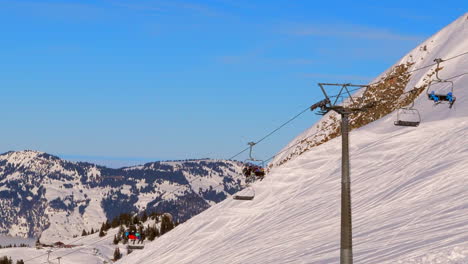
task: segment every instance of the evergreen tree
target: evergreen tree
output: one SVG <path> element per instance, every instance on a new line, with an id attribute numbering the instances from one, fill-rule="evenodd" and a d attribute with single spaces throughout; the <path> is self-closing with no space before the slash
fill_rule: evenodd
<path id="1" fill-rule="evenodd" d="M 22 260 L 17 260 L 16 264 L 25 264 L 25 262 L 21 259 Z"/>
<path id="2" fill-rule="evenodd" d="M 154 216 L 154 219 L 156 223 L 159 223 L 160 222 L 160 218 L 158 214 L 156 213 L 151 214 Z"/>
<path id="3" fill-rule="evenodd" d="M 117 247 L 114 252 L 114 261 L 115 261 L 119 260 L 122 256 L 122 254 L 120 252 L 119 248 Z"/>
<path id="4" fill-rule="evenodd" d="M 94 234 L 95 233 L 93 229 L 94 228 L 92 228 L 89 234 Z"/>
<path id="5" fill-rule="evenodd" d="M 12 264 L 12 259 L 7 257 L 8 256 L 3 256 L 5 257 L 0 258 L 0 264 Z"/>
<path id="6" fill-rule="evenodd" d="M 118 240 L 117 235 L 114 235 L 113 244 L 117 245 L 119 242 L 119 238 Z"/>
<path id="7" fill-rule="evenodd" d="M 113 219 L 111 223 L 111 227 L 114 228 L 118 226 L 119 226 L 120 222 L 118 218 L 117 217 Z"/>
<path id="8" fill-rule="evenodd" d="M 148 225 L 146 232 L 146 236 L 148 239 L 148 240 L 152 241 L 157 237 L 160 235 L 159 232 L 159 231 L 155 224 L 153 227 L 149 227 Z"/>
<path id="9" fill-rule="evenodd" d="M 111 225 L 109 221 L 107 219 L 105 223 L 104 222 L 104 227 L 105 227 L 104 231 L 108 231 L 111 227 Z"/>
<path id="10" fill-rule="evenodd" d="M 145 232 L 144 227 L 143 225 L 139 225 L 138 228 L 138 232 L 140 235 L 142 240 L 145 240 L 146 239 L 146 235 Z"/>
<path id="11" fill-rule="evenodd" d="M 117 233 L 117 239 L 120 243 L 120 240 L 124 238 L 125 236 L 125 230 L 123 226 L 121 224 L 120 227 Z"/>
<path id="12" fill-rule="evenodd" d="M 101 228 L 99 233 L 99 237 L 102 237 L 106 235 L 103 229 Z"/>
<path id="13" fill-rule="evenodd" d="M 163 235 L 168 232 L 174 228 L 174 224 L 171 220 L 169 215 L 165 214 L 162 216 L 161 223 L 161 227 L 160 234 Z"/>
<path id="14" fill-rule="evenodd" d="M 154 228 L 154 232 L 156 237 L 159 237 L 161 235 L 159 230 L 155 225 Z"/>
<path id="15" fill-rule="evenodd" d="M 83 229 L 82 234 L 82 236 L 87 236 L 88 235 L 85 229 Z"/>
<path id="16" fill-rule="evenodd" d="M 124 214 L 126 213 L 119 215 L 120 223 L 121 224 L 125 224 L 123 225 L 129 226 L 131 222 L 132 219 L 131 218 L 130 214 Z"/>
<path id="17" fill-rule="evenodd" d="M 153 211 L 154 212 L 151 212 L 149 216 L 150 216 L 150 218 L 154 220 L 155 219 L 157 219 L 157 213 Z"/>
<path id="18" fill-rule="evenodd" d="M 108 228 L 108 224 L 107 221 L 103 223 L 102 223 L 99 234 L 99 237 L 102 237 L 107 234 L 104 232 L 106 231 L 110 228 Z"/>
<path id="19" fill-rule="evenodd" d="M 135 225 L 139 224 L 140 221 L 138 215 L 135 215 L 133 219 L 133 222 L 131 222 Z"/>
<path id="20" fill-rule="evenodd" d="M 146 222 L 148 219 L 148 215 L 146 211 L 144 211 L 142 216 L 141 219 L 142 222 Z"/>

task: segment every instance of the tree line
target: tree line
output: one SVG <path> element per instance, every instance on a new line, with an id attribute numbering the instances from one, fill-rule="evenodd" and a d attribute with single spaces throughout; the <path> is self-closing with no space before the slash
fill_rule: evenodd
<path id="1" fill-rule="evenodd" d="M 13 264 L 13 259 L 12 261 L 11 257 L 9 258 L 6 256 L 2 257 L 0 259 L 0 264 Z M 21 260 L 17 260 L 16 263 L 17 264 L 24 264 L 24 262 L 21 258 Z"/>

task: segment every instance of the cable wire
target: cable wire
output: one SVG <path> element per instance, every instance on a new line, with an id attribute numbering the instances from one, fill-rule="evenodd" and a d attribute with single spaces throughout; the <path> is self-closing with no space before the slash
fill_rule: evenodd
<path id="1" fill-rule="evenodd" d="M 426 65 L 409 71 L 406 73 L 411 73 L 424 69 L 429 68 L 433 66 L 437 65 L 437 63 L 431 63 L 433 64 Z M 442 60 L 442 63 L 445 62 L 449 61 L 454 59 L 468 54 L 468 51 L 467 51 L 448 58 Z M 369 86 L 377 84 L 381 82 L 383 82 L 383 80 L 378 81 L 373 83 L 370 83 Z"/>
<path id="2" fill-rule="evenodd" d="M 302 111 L 287 121 L 271 132 L 262 138 L 255 142 L 255 144 L 257 144 L 261 142 L 279 130 L 297 118 L 304 113 L 310 109 L 310 107 L 308 107 Z"/>
<path id="3" fill-rule="evenodd" d="M 308 107 L 297 114 L 293 117 L 288 120 L 260 139 L 254 142 L 255 144 L 255 145 L 263 141 L 269 137 L 291 122 L 296 119 L 300 116 L 306 112 L 311 108 L 309 107 Z M 230 158 L 230 160 L 231 160 L 248 150 L 251 148 L 249 147 L 247 147 L 235 155 Z"/>
<path id="4" fill-rule="evenodd" d="M 245 152 L 251 148 L 249 147 L 246 148 L 233 156 L 230 158 L 228 159 L 231 160 Z"/>

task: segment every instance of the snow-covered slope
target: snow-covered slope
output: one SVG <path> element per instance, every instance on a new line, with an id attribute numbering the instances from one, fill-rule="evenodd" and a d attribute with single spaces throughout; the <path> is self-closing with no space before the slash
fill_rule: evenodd
<path id="1" fill-rule="evenodd" d="M 443 104 L 434 106 L 423 92 L 415 101 L 415 107 L 420 110 L 423 122 L 416 128 L 394 127 L 395 112 L 351 133 L 351 162 L 354 258 L 356 263 L 376 264 L 389 263 L 468 263 L 468 73 L 468 54 L 445 62 L 440 73 L 441 78 L 461 75 L 453 79 L 457 101 L 453 109 Z M 255 183 L 256 198 L 252 201 L 239 201 L 228 199 L 208 209 L 147 246 L 144 251 L 133 253 L 132 258 L 125 258 L 118 263 L 269 263 L 338 263 L 340 234 L 341 143 L 338 137 L 298 155 L 296 147 L 284 152 L 276 161 L 290 155 L 289 161 L 280 166 L 275 166 L 263 181 Z M 434 58 L 448 58 L 468 51 L 468 17 L 467 13 L 412 51 L 399 62 L 414 61 L 413 69 L 433 63 Z M 405 90 L 427 83 L 427 75 L 435 70 L 428 68 L 413 73 Z M 315 125 L 291 142 L 289 146 L 314 133 Z"/>
<path id="2" fill-rule="evenodd" d="M 59 263 L 57 257 L 62 257 L 60 263 L 75 263 L 79 264 L 84 263 L 112 263 L 113 252 L 117 246 L 123 254 L 126 254 L 125 246 L 122 245 L 116 246 L 112 244 L 113 235 L 117 233 L 117 229 L 111 229 L 105 238 L 99 238 L 97 233 L 88 236 L 76 238 L 68 241 L 62 241 L 66 244 L 77 245 L 72 248 L 51 248 L 45 247 L 41 249 L 31 248 L 6 248 L 0 249 L 0 257 L 6 256 L 11 257 L 14 264 L 18 260 L 22 260 L 30 264 L 36 264 L 47 263 L 48 256 L 47 251 L 52 250 L 49 257 L 50 263 L 56 264 Z"/>
<path id="3" fill-rule="evenodd" d="M 51 242 L 76 235 L 80 235 L 83 229 L 99 228 L 102 222 L 112 219 L 122 213 L 137 212 L 144 210 L 159 212 L 169 212 L 179 221 L 183 221 L 195 215 L 239 190 L 243 180 L 240 175 L 241 162 L 214 160 L 195 160 L 164 162 L 153 162 L 138 166 L 119 169 L 111 169 L 88 163 L 66 161 L 46 153 L 35 151 L 20 151 L 0 154 L 0 233 L 16 236 L 36 236 L 42 233 L 42 240 Z"/>
<path id="4" fill-rule="evenodd" d="M 99 238 L 99 232 L 84 236 L 80 236 L 75 238 L 62 240 L 65 245 L 69 245 L 71 247 L 43 246 L 39 248 L 34 247 L 36 241 L 32 241 L 32 248 L 24 247 L 0 248 L 0 258 L 6 256 L 12 259 L 14 264 L 18 260 L 22 260 L 26 263 L 33 264 L 49 263 L 53 264 L 66 263 L 75 263 L 79 264 L 86 263 L 112 263 L 115 249 L 118 248 L 123 257 L 132 252 L 127 249 L 127 245 L 132 243 L 121 240 L 116 244 L 113 243 L 114 237 L 122 237 L 123 234 L 119 232 L 120 227 L 116 227 L 105 231 L 105 236 Z M 161 230 L 162 215 L 150 215 L 145 221 L 138 224 L 146 227 L 150 226 Z M 149 241 L 146 237 L 142 244 L 137 244 L 142 246 Z M 124 224 L 121 226 L 126 230 L 129 226 Z M 50 255 L 46 252 L 51 251 Z"/>

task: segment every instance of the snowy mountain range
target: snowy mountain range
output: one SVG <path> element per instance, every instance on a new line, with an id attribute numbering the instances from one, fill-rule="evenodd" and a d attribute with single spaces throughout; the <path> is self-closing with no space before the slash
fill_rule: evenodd
<path id="1" fill-rule="evenodd" d="M 366 116 L 358 115 L 352 117 L 352 132 L 350 136 L 354 259 L 355 263 L 378 264 L 393 263 L 434 263 L 455 264 L 468 263 L 468 186 L 467 182 L 468 162 L 468 12 L 422 43 L 372 82 L 378 82 L 368 98 L 379 102 L 377 110 Z M 263 181 L 253 184 L 256 196 L 251 202 L 228 199 L 211 207 L 147 246 L 142 250 L 122 259 L 119 263 L 201 263 L 205 264 L 214 263 L 340 263 L 340 218 L 341 142 L 339 136 L 339 116 L 329 113 L 320 121 L 288 144 L 272 162 L 270 171 Z M 435 79 L 436 70 L 441 79 L 449 79 L 454 85 L 453 93 L 457 100 L 452 110 L 444 103 L 435 105 L 426 95 L 430 82 Z M 408 106 L 412 104 L 422 117 L 420 127 L 399 127 L 394 125 L 399 107 Z M 434 62 L 437 57 L 445 60 L 437 70 Z M 438 92 L 447 93 L 452 90 L 445 84 Z M 414 94 L 410 98 L 404 94 Z"/>
<path id="2" fill-rule="evenodd" d="M 9 235 L 26 237 L 42 235 L 41 241 L 55 241 L 62 238 L 80 235 L 83 229 L 99 228 L 101 223 L 122 213 L 147 211 L 168 212 L 174 216 L 174 220 L 183 222 L 239 190 L 243 180 L 240 173 L 241 163 L 233 161 L 213 160 L 192 160 L 148 163 L 140 166 L 112 169 L 88 163 L 67 161 L 46 153 L 35 151 L 6 152 L 0 156 L 0 233 Z"/>

